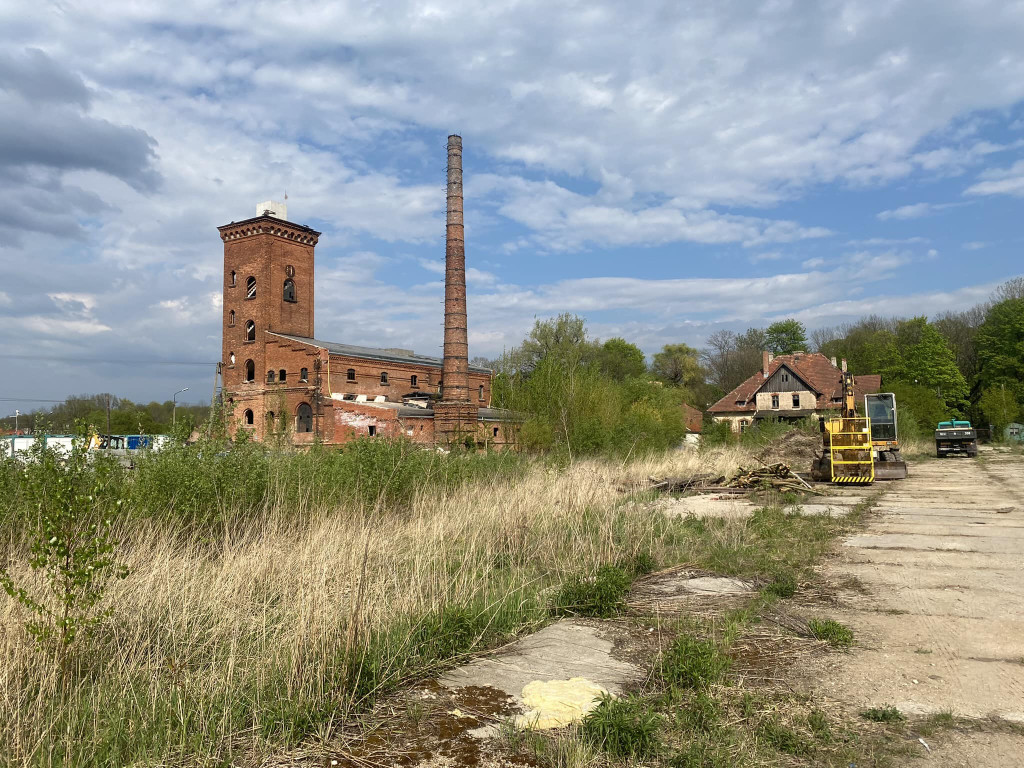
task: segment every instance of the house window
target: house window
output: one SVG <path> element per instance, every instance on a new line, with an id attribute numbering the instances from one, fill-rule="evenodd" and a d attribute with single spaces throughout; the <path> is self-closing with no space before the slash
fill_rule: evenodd
<path id="1" fill-rule="evenodd" d="M 267 375 L 267 382 L 270 383 L 274 383 L 275 379 L 275 374 L 274 370 L 268 370 Z"/>
<path id="2" fill-rule="evenodd" d="M 244 422 L 247 426 L 253 425 L 254 421 L 254 415 L 252 409 L 246 409 L 243 414 Z"/>
<path id="3" fill-rule="evenodd" d="M 356 374 L 355 369 L 351 368 L 347 370 L 346 378 L 347 376 L 347 381 L 356 381 Z"/>
<path id="4" fill-rule="evenodd" d="M 413 374 L 410 378 L 410 384 L 413 388 L 418 386 L 418 379 L 417 375 Z"/>
<path id="5" fill-rule="evenodd" d="M 283 300 L 287 302 L 296 302 L 295 291 L 295 285 L 293 280 L 289 278 L 284 281 L 283 292 Z"/>
<path id="6" fill-rule="evenodd" d="M 787 373 L 783 373 L 782 376 L 782 381 L 784 382 L 788 382 L 789 380 L 789 376 Z"/>
<path id="7" fill-rule="evenodd" d="M 285 382 L 286 380 L 286 369 L 280 369 L 279 372 L 279 377 L 278 377 L 280 382 Z"/>
<path id="8" fill-rule="evenodd" d="M 252 299 L 256 297 L 256 278 L 252 276 L 249 276 L 246 283 L 247 288 L 246 299 Z"/>
<path id="9" fill-rule="evenodd" d="M 308 368 L 300 368 L 300 382 L 308 382 Z"/>
<path id="10" fill-rule="evenodd" d="M 229 313 L 229 323 L 228 321 L 229 326 L 234 326 L 235 324 L 235 314 L 234 310 L 230 310 Z"/>
<path id="11" fill-rule="evenodd" d="M 800 397 L 798 393 L 792 394 L 792 404 L 794 408 L 800 408 Z"/>
<path id="12" fill-rule="evenodd" d="M 382 371 L 380 375 L 380 385 L 388 385 L 388 374 L 386 371 Z"/>
<path id="13" fill-rule="evenodd" d="M 374 437 L 376 434 L 376 426 L 374 425 L 369 425 L 368 428 L 368 433 L 370 437 Z"/>
<path id="14" fill-rule="evenodd" d="M 742 433 L 744 433 L 749 425 L 749 421 L 747 420 L 740 420 L 739 425 L 741 434 Z"/>
<path id="15" fill-rule="evenodd" d="M 309 404 L 305 403 L 301 403 L 298 407 L 296 413 L 296 432 L 301 433 L 308 433 L 312 432 L 312 410 Z"/>
<path id="16" fill-rule="evenodd" d="M 478 399 L 481 401 L 485 400 L 484 399 L 484 385 L 479 385 L 478 394 Z"/>
<path id="17" fill-rule="evenodd" d="M 236 272 L 231 270 L 230 275 L 230 281 L 229 286 L 233 288 L 236 284 Z"/>
<path id="18" fill-rule="evenodd" d="M 246 361 L 245 366 L 245 382 L 255 382 L 255 365 L 254 361 L 250 359 Z"/>
<path id="19" fill-rule="evenodd" d="M 774 409 L 778 409 L 780 406 L 780 399 L 778 394 L 772 394 L 771 397 L 771 407 Z"/>
<path id="20" fill-rule="evenodd" d="M 245 329 L 245 341 L 255 341 L 256 335 L 256 331 L 255 324 L 253 320 L 249 320 L 246 324 Z"/>

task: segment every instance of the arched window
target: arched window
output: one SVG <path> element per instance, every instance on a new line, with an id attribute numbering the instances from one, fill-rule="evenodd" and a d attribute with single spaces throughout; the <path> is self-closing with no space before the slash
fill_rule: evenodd
<path id="1" fill-rule="evenodd" d="M 253 360 L 250 359 L 245 362 L 245 382 L 255 382 L 255 364 Z"/>
<path id="2" fill-rule="evenodd" d="M 249 320 L 246 324 L 245 329 L 245 341 L 255 341 L 256 337 L 256 328 L 255 324 L 253 320 Z"/>
<path id="3" fill-rule="evenodd" d="M 230 310 L 229 313 L 229 323 L 228 321 L 229 326 L 234 326 L 235 324 L 235 314 L 234 310 Z"/>
<path id="4" fill-rule="evenodd" d="M 410 383 L 412 387 L 414 387 L 418 386 L 418 379 L 417 375 L 413 374 L 410 379 Z"/>
<path id="5" fill-rule="evenodd" d="M 231 270 L 230 275 L 230 281 L 229 285 L 233 288 L 236 284 L 236 272 Z"/>
<path id="6" fill-rule="evenodd" d="M 380 375 L 380 382 L 383 386 L 384 385 L 388 384 L 388 374 L 386 371 L 382 371 Z"/>
<path id="7" fill-rule="evenodd" d="M 235 356 L 233 352 L 230 352 L 229 357 L 229 365 L 234 368 L 235 362 Z"/>
<path id="8" fill-rule="evenodd" d="M 275 379 L 275 371 L 272 369 L 267 371 L 267 382 L 270 383 L 274 383 Z"/>
<path id="9" fill-rule="evenodd" d="M 479 389 L 478 398 L 481 401 L 485 400 L 484 399 L 484 394 L 485 390 L 484 385 L 479 385 Z"/>
<path id="10" fill-rule="evenodd" d="M 275 415 L 273 411 L 268 411 L 266 415 L 265 420 L 266 430 L 269 432 L 273 432 L 275 427 Z"/>
<path id="11" fill-rule="evenodd" d="M 256 278 L 252 276 L 247 278 L 246 285 L 246 299 L 252 299 L 256 297 Z"/>
<path id="12" fill-rule="evenodd" d="M 355 369 L 349 368 L 346 375 L 348 381 L 356 381 L 356 374 Z"/>
<path id="13" fill-rule="evenodd" d="M 254 415 L 252 409 L 246 409 L 244 412 L 243 417 L 245 425 L 249 426 L 253 425 L 254 421 Z"/>
<path id="14" fill-rule="evenodd" d="M 289 302 L 296 302 L 295 285 L 293 280 L 289 278 L 284 281 L 283 290 L 283 300 Z"/>
<path id="15" fill-rule="evenodd" d="M 296 413 L 296 432 L 301 433 L 308 433 L 312 432 L 312 410 L 309 404 L 305 403 L 301 403 L 298 407 Z"/>
<path id="16" fill-rule="evenodd" d="M 300 382 L 308 382 L 308 368 L 300 368 Z"/>
<path id="17" fill-rule="evenodd" d="M 286 380 L 286 369 L 280 369 L 279 372 L 279 381 L 281 382 L 285 382 Z"/>

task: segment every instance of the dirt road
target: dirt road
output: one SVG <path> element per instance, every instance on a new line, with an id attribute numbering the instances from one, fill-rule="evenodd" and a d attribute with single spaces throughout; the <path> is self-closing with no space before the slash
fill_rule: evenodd
<path id="1" fill-rule="evenodd" d="M 975 721 L 973 726 L 936 734 L 928 764 L 947 766 L 1016 766 L 1024 764 L 1024 457 L 996 449 L 986 450 L 975 460 L 956 458 L 916 462 L 907 481 L 887 485 L 868 529 L 846 540 L 842 556 L 829 567 L 828 580 L 840 586 L 838 608 L 829 607 L 832 616 L 853 628 L 859 645 L 849 655 L 834 655 L 804 678 L 813 695 L 827 697 L 857 711 L 870 707 L 893 706 L 908 714 L 948 713 Z"/>

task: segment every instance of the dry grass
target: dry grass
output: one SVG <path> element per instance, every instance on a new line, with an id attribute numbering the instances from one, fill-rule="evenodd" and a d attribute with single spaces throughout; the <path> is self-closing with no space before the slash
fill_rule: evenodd
<path id="1" fill-rule="evenodd" d="M 543 618 L 546 591 L 570 573 L 591 572 L 601 565 L 644 551 L 666 565 L 670 557 L 662 515 L 642 503 L 622 498 L 616 485 L 655 474 L 730 471 L 744 458 L 739 448 L 712 452 L 677 452 L 624 465 L 591 460 L 557 471 L 538 464 L 522 479 L 478 482 L 441 497 L 419 496 L 406 514 L 320 506 L 312 499 L 302 511 L 273 509 L 257 520 L 231 527 L 217 540 L 183 539 L 160 525 L 137 523 L 119 532 L 130 578 L 112 585 L 106 601 L 111 613 L 70 672 L 62 673 L 31 647 L 20 625 L 24 617 L 12 599 L 0 599 L 0 750 L 11 765 L 168 765 L 258 761 L 261 755 L 307 738 L 331 739 L 353 714 L 359 696 L 396 684 L 451 655 L 492 643 Z M 448 632 L 448 623 L 458 624 L 459 638 L 428 659 L 419 651 L 426 627 L 434 634 Z M 463 609 L 458 621 L 448 622 L 451 607 Z M 24 551 L 25 542 L 14 541 L 9 551 Z"/>

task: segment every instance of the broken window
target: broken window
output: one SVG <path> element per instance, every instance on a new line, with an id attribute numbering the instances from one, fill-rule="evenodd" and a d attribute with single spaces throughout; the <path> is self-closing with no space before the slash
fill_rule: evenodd
<path id="1" fill-rule="evenodd" d="M 800 397 L 798 393 L 792 394 L 792 404 L 794 408 L 800 408 Z"/>
<path id="2" fill-rule="evenodd" d="M 256 297 L 256 278 L 252 276 L 248 277 L 246 282 L 247 290 L 246 299 L 252 299 Z"/>
<path id="3" fill-rule="evenodd" d="M 230 287 L 234 287 L 236 284 L 236 272 L 231 270 L 230 275 L 230 284 L 229 282 Z"/>
<path id="4" fill-rule="evenodd" d="M 279 371 L 279 375 L 278 377 L 280 382 L 285 382 L 286 380 L 286 369 L 280 369 Z"/>
<path id="5" fill-rule="evenodd" d="M 271 369 L 272 370 L 268 370 L 267 375 L 267 382 L 270 383 L 274 383 L 275 379 L 275 371 Z"/>
<path id="6" fill-rule="evenodd" d="M 252 409 L 246 409 L 243 414 L 244 422 L 247 426 L 253 425 L 254 421 L 254 415 Z"/>
<path id="7" fill-rule="evenodd" d="M 380 375 L 380 381 L 381 385 L 388 385 L 388 374 L 386 371 L 382 371 Z"/>
<path id="8" fill-rule="evenodd" d="M 289 278 L 284 281 L 283 292 L 283 300 L 289 302 L 296 302 L 295 291 L 295 285 L 293 280 Z"/>
<path id="9" fill-rule="evenodd" d="M 234 326 L 235 324 L 235 314 L 234 310 L 230 310 L 229 313 L 229 323 L 228 321 L 229 326 Z"/>
<path id="10" fill-rule="evenodd" d="M 309 404 L 305 403 L 301 403 L 298 407 L 296 413 L 296 432 L 303 433 L 308 433 L 312 432 L 312 410 Z"/>
<path id="11" fill-rule="evenodd" d="M 376 434 L 376 426 L 374 425 L 369 425 L 368 428 L 368 433 L 370 437 L 374 437 Z"/>
<path id="12" fill-rule="evenodd" d="M 308 368 L 300 368 L 300 382 L 308 382 Z"/>
<path id="13" fill-rule="evenodd" d="M 410 383 L 412 387 L 414 387 L 418 386 L 418 379 L 417 375 L 413 374 L 410 378 Z"/>
<path id="14" fill-rule="evenodd" d="M 778 409 L 780 406 L 780 399 L 778 394 L 772 394 L 771 397 L 771 407 L 774 409 Z"/>
<path id="15" fill-rule="evenodd" d="M 356 381 L 356 374 L 355 369 L 349 368 L 346 375 L 347 381 Z"/>
<path id="16" fill-rule="evenodd" d="M 481 401 L 485 400 L 484 399 L 484 385 L 479 385 L 479 389 L 478 398 Z"/>
<path id="17" fill-rule="evenodd" d="M 499 428 L 497 427 L 493 427 L 493 437 L 497 438 L 499 434 Z"/>
<path id="18" fill-rule="evenodd" d="M 256 337 L 256 329 L 255 324 L 253 320 L 249 320 L 246 324 L 245 329 L 245 341 L 255 341 Z"/>
<path id="19" fill-rule="evenodd" d="M 255 364 L 253 360 L 250 359 L 245 362 L 245 382 L 255 382 Z"/>
<path id="20" fill-rule="evenodd" d="M 234 367 L 235 363 L 235 356 L 233 352 L 232 351 L 229 355 L 229 363 L 230 367 Z"/>

